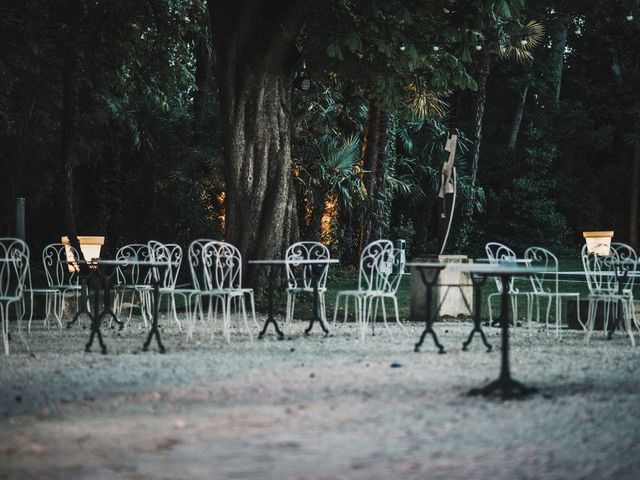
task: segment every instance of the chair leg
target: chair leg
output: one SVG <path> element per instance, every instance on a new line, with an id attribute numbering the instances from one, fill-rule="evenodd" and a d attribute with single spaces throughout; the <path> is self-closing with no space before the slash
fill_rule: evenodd
<path id="1" fill-rule="evenodd" d="M 392 297 L 392 298 L 394 306 L 395 316 L 396 322 L 403 331 L 405 326 L 401 323 L 399 315 L 398 301 L 396 297 Z"/>
<path id="2" fill-rule="evenodd" d="M 366 308 L 365 306 L 366 300 L 362 298 L 357 299 L 358 304 L 357 309 L 357 315 L 360 325 L 360 338 L 364 341 L 366 333 L 367 324 L 368 316 L 365 312 Z"/>
<path id="3" fill-rule="evenodd" d="M 580 313 L 580 298 L 579 293 L 576 297 L 576 315 L 577 319 L 583 330 L 584 332 L 586 329 L 586 324 L 582 321 Z"/>
<path id="4" fill-rule="evenodd" d="M 231 304 L 232 300 L 231 297 L 227 297 L 226 301 L 223 301 L 224 306 L 223 317 L 223 334 L 227 343 L 230 343 L 230 322 Z"/>
<path id="5" fill-rule="evenodd" d="M 586 333 L 585 338 L 585 343 L 588 343 L 593 332 L 595 320 L 595 314 L 597 310 L 597 302 L 599 301 L 593 299 L 589 299 L 588 316 Z"/>
<path id="6" fill-rule="evenodd" d="M 631 301 L 624 301 L 623 304 L 623 313 L 625 324 L 625 328 L 630 338 L 631 343 L 635 348 L 635 341 L 631 323 L 631 315 L 633 310 L 633 306 Z"/>
<path id="7" fill-rule="evenodd" d="M 382 308 L 383 316 L 383 320 L 385 328 L 390 334 L 392 334 L 391 330 L 389 328 L 387 321 L 386 315 L 385 298 L 383 297 L 378 301 L 380 301 Z"/>
<path id="8" fill-rule="evenodd" d="M 549 320 L 551 308 L 551 304 L 552 296 L 548 297 L 548 301 L 546 310 L 545 319 L 545 326 L 547 334 L 548 336 L 549 332 Z M 556 311 L 556 319 L 557 317 L 557 309 Z"/>
<path id="9" fill-rule="evenodd" d="M 253 335 L 249 326 L 248 319 L 245 302 L 244 294 L 243 294 L 240 301 L 242 312 L 242 317 L 243 317 L 246 329 L 250 337 L 250 340 L 253 341 Z"/>
<path id="10" fill-rule="evenodd" d="M 332 329 L 335 329 L 337 317 L 337 315 L 339 307 L 339 301 L 341 297 L 340 293 L 338 293 L 335 300 L 334 313 L 332 325 Z"/>
<path id="11" fill-rule="evenodd" d="M 250 291 L 249 293 L 251 308 L 252 318 L 254 326 L 255 329 L 256 327 L 256 330 L 259 330 L 259 326 L 256 317 L 255 310 L 255 306 L 254 295 L 253 291 Z"/>
<path id="12" fill-rule="evenodd" d="M 2 325 L 2 335 L 5 353 L 5 355 L 9 355 L 8 329 L 8 305 L 3 303 L 0 307 L 0 317 L 1 315 L 0 321 Z"/>

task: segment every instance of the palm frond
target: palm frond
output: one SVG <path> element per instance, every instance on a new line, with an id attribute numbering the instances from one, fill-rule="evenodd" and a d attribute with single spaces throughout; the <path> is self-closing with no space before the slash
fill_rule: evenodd
<path id="1" fill-rule="evenodd" d="M 500 32 L 499 47 L 499 55 L 504 58 L 512 58 L 520 62 L 524 62 L 533 60 L 533 50 L 544 41 L 545 33 L 544 26 L 535 20 L 531 20 L 524 24 L 517 22 L 512 22 L 505 26 Z"/>
<path id="2" fill-rule="evenodd" d="M 406 89 L 409 97 L 407 105 L 417 119 L 425 119 L 434 116 L 442 118 L 446 115 L 448 109 L 448 105 L 442 98 L 448 96 L 451 92 L 436 92 L 425 87 L 418 77 L 415 80 L 408 85 Z"/>

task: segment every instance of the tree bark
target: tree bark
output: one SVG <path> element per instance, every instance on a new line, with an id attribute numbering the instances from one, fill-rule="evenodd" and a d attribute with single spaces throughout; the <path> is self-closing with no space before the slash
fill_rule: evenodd
<path id="1" fill-rule="evenodd" d="M 474 112 L 473 113 L 473 133 L 472 137 L 474 141 L 471 151 L 472 164 L 471 179 L 471 187 L 476 185 L 479 163 L 480 149 L 481 145 L 483 117 L 486 103 L 486 85 L 488 77 L 490 73 L 491 65 L 491 54 L 489 49 L 484 49 L 477 68 L 475 77 L 478 87 L 477 91 L 473 95 Z"/>
<path id="2" fill-rule="evenodd" d="M 384 110 L 380 110 L 377 123 L 378 131 L 378 143 L 376 169 L 375 173 L 376 181 L 375 201 L 376 209 L 372 218 L 373 224 L 371 241 L 383 238 L 388 226 L 388 206 L 386 200 L 386 183 L 389 161 L 389 133 L 391 118 L 390 112 Z"/>
<path id="3" fill-rule="evenodd" d="M 553 23 L 550 33 L 551 39 L 551 62 L 549 74 L 552 83 L 551 88 L 552 101 L 557 104 L 560 100 L 560 96 L 563 68 L 565 50 L 568 32 L 568 27 L 572 20 L 570 16 L 566 15 L 559 15 Z"/>
<path id="4" fill-rule="evenodd" d="M 518 103 L 517 104 L 513 122 L 509 137 L 508 146 L 509 148 L 514 149 L 516 148 L 517 141 L 525 107 L 527 94 L 530 85 L 526 84 L 519 93 Z"/>
<path id="5" fill-rule="evenodd" d="M 63 40 L 64 50 L 62 68 L 62 109 L 60 159 L 60 164 L 63 169 L 63 205 L 65 229 L 71 245 L 75 248 L 82 261 L 84 259 L 77 235 L 74 195 L 74 184 L 76 163 L 75 149 L 77 118 L 77 108 L 79 93 L 79 58 L 77 48 L 76 28 L 79 11 L 79 2 L 71 2 L 63 12 L 64 23 L 67 27 L 68 32 Z M 84 272 L 89 268 L 86 264 L 79 264 L 80 270 Z"/>
<path id="6" fill-rule="evenodd" d="M 292 187 L 290 137 L 291 131 L 292 84 L 297 53 L 295 42 L 304 22 L 307 5 L 300 0 L 283 0 L 271 2 L 256 0 L 229 2 L 208 0 L 215 52 L 215 68 L 220 97 L 224 148 L 224 172 L 226 185 L 225 208 L 226 240 L 239 248 L 245 261 L 254 258 L 280 258 L 291 240 L 297 236 L 292 227 L 296 225 L 295 193 Z M 249 271 L 249 281 L 255 280 L 254 273 Z"/>
<path id="7" fill-rule="evenodd" d="M 638 205 L 640 193 L 640 147 L 635 144 L 633 153 L 630 203 L 629 216 L 629 245 L 637 251 L 639 246 L 638 229 Z"/>

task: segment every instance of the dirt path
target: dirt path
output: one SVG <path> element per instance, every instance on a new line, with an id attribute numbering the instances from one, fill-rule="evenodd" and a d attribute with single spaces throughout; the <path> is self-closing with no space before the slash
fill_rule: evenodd
<path id="1" fill-rule="evenodd" d="M 633 349 L 620 333 L 611 343 L 597 336 L 586 346 L 577 332 L 565 332 L 560 342 L 545 334 L 518 332 L 512 338 L 513 376 L 541 391 L 527 400 L 506 402 L 466 396 L 467 391 L 497 377 L 500 352 L 486 354 L 475 341 L 468 353 L 458 349 L 471 324 L 437 324 L 448 354 L 439 356 L 429 343 L 421 354 L 411 352 L 420 327 L 416 326 L 359 341 L 351 324 L 340 329 L 334 337 L 324 339 L 317 333 L 307 338 L 301 334 L 302 323 L 289 328 L 291 339 L 279 342 L 272 338 L 252 342 L 236 333 L 228 346 L 219 337 L 188 343 L 176 332 L 164 332 L 170 353 L 138 352 L 143 332 L 107 337 L 110 355 L 79 353 L 86 331 L 35 331 L 29 338 L 37 358 L 20 353 L 0 359 L 0 478 L 97 479 L 336 479 L 617 478 L 638 478 L 640 463 L 640 349 Z M 490 329 L 490 342 L 498 343 L 497 329 Z"/>

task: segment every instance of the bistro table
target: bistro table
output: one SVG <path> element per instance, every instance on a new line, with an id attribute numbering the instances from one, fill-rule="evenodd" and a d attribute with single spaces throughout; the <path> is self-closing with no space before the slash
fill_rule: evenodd
<path id="1" fill-rule="evenodd" d="M 536 388 L 528 387 L 512 378 L 510 373 L 509 356 L 509 321 L 508 317 L 509 295 L 509 285 L 514 276 L 529 276 L 534 274 L 549 273 L 549 269 L 537 267 L 524 267 L 515 262 L 506 261 L 495 264 L 451 264 L 450 268 L 468 272 L 478 277 L 498 277 L 502 285 L 500 321 L 502 346 L 500 375 L 497 379 L 480 388 L 475 388 L 469 391 L 469 395 L 476 395 L 491 396 L 496 395 L 504 399 L 519 398 L 537 392 Z M 477 298 L 474 303 L 476 307 L 481 304 Z M 477 327 L 477 320 L 474 320 L 474 329 L 472 335 Z M 474 319 L 479 315 L 474 311 Z M 468 346 L 470 339 L 466 342 Z"/>
<path id="2" fill-rule="evenodd" d="M 256 260 L 249 260 L 248 263 L 258 266 L 270 266 L 271 267 L 268 277 L 268 316 L 262 329 L 257 338 L 262 339 L 270 323 L 272 323 L 280 340 L 284 339 L 284 334 L 280 329 L 278 324 L 274 316 L 273 299 L 275 286 L 275 279 L 276 267 L 280 267 L 290 263 L 297 265 L 311 265 L 312 269 L 313 283 L 313 295 L 314 299 L 313 314 L 310 320 L 309 326 L 304 331 L 305 335 L 309 335 L 317 319 L 326 337 L 329 335 L 329 330 L 318 311 L 319 301 L 318 285 L 321 267 L 330 264 L 335 264 L 339 263 L 339 259 L 297 259 L 288 261 L 284 259 L 260 259 Z"/>
<path id="3" fill-rule="evenodd" d="M 152 325 L 146 340 L 143 345 L 143 351 L 147 351 L 152 339 L 155 335 L 160 353 L 165 353 L 166 349 L 161 341 L 158 326 L 158 320 L 161 277 L 159 270 L 170 267 L 170 262 L 151 261 L 147 260 L 141 261 L 129 259 L 111 260 L 96 259 L 91 261 L 81 260 L 75 261 L 75 263 L 89 265 L 88 271 L 80 274 L 82 289 L 81 308 L 67 325 L 68 327 L 77 322 L 80 316 L 84 314 L 91 319 L 91 331 L 89 339 L 85 347 L 85 353 L 90 351 L 94 340 L 97 336 L 102 354 L 107 354 L 107 348 L 102 336 L 101 327 L 103 318 L 108 316 L 119 326 L 119 330 L 124 329 L 124 323 L 118 319 L 111 305 L 111 283 L 117 268 L 138 267 L 148 268 L 150 272 L 150 289 L 153 293 L 153 306 Z M 93 312 L 89 312 L 86 307 L 89 293 L 89 288 L 93 289 L 94 300 Z M 103 295 L 103 308 L 100 312 L 100 295 L 101 291 Z"/>
<path id="4" fill-rule="evenodd" d="M 444 348 L 439 342 L 437 336 L 433 328 L 433 323 L 438 311 L 432 313 L 433 297 L 433 287 L 437 284 L 440 273 L 448 264 L 437 262 L 409 262 L 405 265 L 417 269 L 420 273 L 422 281 L 426 288 L 425 326 L 419 340 L 414 346 L 414 352 L 419 352 L 427 334 L 431 334 L 434 343 L 438 349 L 439 354 L 445 354 Z"/>

